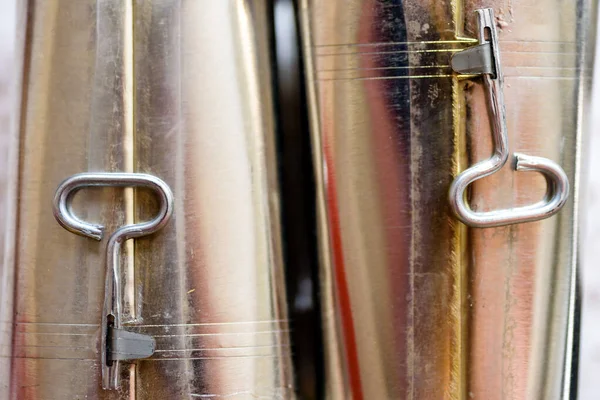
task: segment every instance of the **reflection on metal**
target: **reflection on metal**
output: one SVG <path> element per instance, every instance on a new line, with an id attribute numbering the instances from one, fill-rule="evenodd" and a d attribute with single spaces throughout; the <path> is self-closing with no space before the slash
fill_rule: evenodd
<path id="1" fill-rule="evenodd" d="M 279 186 L 274 132 L 277 131 L 273 82 L 272 25 L 269 0 L 33 0 L 21 3 L 26 9 L 22 26 L 28 26 L 23 45 L 25 65 L 19 126 L 11 132 L 10 199 L 19 199 L 11 211 L 11 221 L 0 221 L 0 246 L 6 245 L 7 261 L 0 267 L 0 399 L 124 399 L 295 398 L 294 373 L 292 369 L 280 216 Z M 57 224 L 49 204 L 63 178 L 76 175 L 64 184 L 76 186 L 94 176 L 97 183 L 73 196 L 71 205 L 67 204 L 69 189 L 59 190 L 58 211 L 64 224 L 89 238 L 102 233 L 92 222 L 102 222 L 107 233 L 100 246 L 92 240 L 83 240 Z M 102 390 L 101 357 L 112 357 L 115 373 L 122 379 L 118 390 Z M 158 233 L 122 243 L 147 221 L 157 229 L 173 209 L 171 220 Z M 120 328 L 105 330 L 120 300 Z M 156 344 L 152 356 L 131 362 L 118 361 L 148 354 L 152 338 Z M 102 171 L 110 175 L 77 177 L 80 171 Z M 135 347 L 114 345 L 133 334 Z M 159 177 L 173 192 L 173 199 L 152 177 Z M 107 249 L 110 279 L 106 281 L 104 244 Z M 101 340 L 107 341 L 108 355 L 100 354 Z M 150 190 L 129 188 L 151 183 Z M 114 188 L 115 183 L 126 181 L 125 188 Z"/>
<path id="2" fill-rule="evenodd" d="M 594 1 L 506 0 L 301 0 L 303 39 L 317 185 L 324 349 L 327 399 L 567 399 L 575 386 L 573 376 L 576 306 L 578 211 L 580 160 L 593 53 Z M 476 230 L 458 221 L 447 197 L 455 176 L 499 149 L 493 140 L 499 131 L 512 149 L 558 161 L 568 178 L 572 191 L 561 211 L 551 219 Z M 468 205 L 479 213 L 535 206 L 549 191 L 557 191 L 538 173 L 517 173 L 506 167 L 469 185 Z M 452 55 L 478 44 L 479 29 L 473 12 L 493 7 L 499 46 L 484 45 L 468 53 L 473 59 L 465 65 L 492 74 L 495 60 L 488 48 L 501 53 L 507 128 L 501 131 L 490 105 L 500 114 L 501 103 L 491 102 L 484 86 L 451 70 Z"/>
<path id="3" fill-rule="evenodd" d="M 311 375 L 292 369 L 280 205 L 281 186 L 288 198 L 313 183 L 296 179 L 280 156 L 290 154 L 289 139 L 276 149 L 277 119 L 270 0 L 28 0 L 20 126 L 11 131 L 9 177 L 9 218 L 0 225 L 0 246 L 5 246 L 0 281 L 0 399 L 294 399 L 298 393 L 293 380 Z M 320 271 L 319 293 L 323 328 L 324 398 L 334 400 L 390 399 L 441 400 L 568 399 L 574 390 L 578 212 L 581 143 L 590 77 L 592 0 L 300 0 L 318 221 L 294 226 L 300 232 L 318 231 Z M 456 220 L 447 192 L 458 173 L 499 148 L 492 140 L 499 131 L 504 144 L 560 161 L 573 192 L 554 219 L 474 230 Z M 73 236 L 56 223 L 48 204 L 60 180 L 79 171 L 141 172 L 160 177 L 173 192 L 173 216 L 158 234 L 136 239 L 133 247 L 109 238 L 109 290 L 101 266 L 104 254 L 94 242 Z M 85 236 L 100 238 L 101 228 L 84 221 L 102 221 L 108 231 L 163 218 L 165 204 L 146 191 L 101 186 L 84 190 L 69 201 L 69 188 L 59 191 L 57 211 L 64 225 Z M 527 208 L 549 191 L 540 174 L 518 174 L 505 167 L 471 185 L 468 205 L 479 212 Z M 506 84 L 500 102 L 500 78 L 488 89 L 454 73 L 451 58 L 477 43 L 478 29 L 468 15 L 483 7 L 494 7 L 499 47 L 485 43 L 455 59 L 455 67 L 468 73 L 484 72 L 483 81 L 500 75 L 499 52 Z M 121 365 L 119 391 L 101 388 L 101 357 Z M 290 217 L 302 200 L 284 204 L 287 224 L 306 217 Z M 119 300 L 122 326 L 109 328 Z M 148 355 L 153 355 L 125 364 L 118 361 Z M 110 354 L 97 350 L 102 339 Z M 507 123 L 499 118 L 504 103 Z M 133 347 L 118 343 L 133 338 Z"/>
<path id="4" fill-rule="evenodd" d="M 56 191 L 53 204 L 54 216 L 63 227 L 71 232 L 101 241 L 104 227 L 97 224 L 91 224 L 80 220 L 72 213 L 71 205 L 74 194 L 83 187 L 103 187 L 107 186 L 126 187 L 142 187 L 151 189 L 159 198 L 159 211 L 157 216 L 150 221 L 126 225 L 119 228 L 109 237 L 106 253 L 106 266 L 105 295 L 101 328 L 101 357 L 102 381 L 104 389 L 117 389 L 120 384 L 120 361 L 137 359 L 150 357 L 154 352 L 155 342 L 151 336 L 128 332 L 122 329 L 122 299 L 120 257 L 121 246 L 126 240 L 145 236 L 155 233 L 167 224 L 173 212 L 174 205 L 173 194 L 167 184 L 157 177 L 146 174 L 124 173 L 82 173 L 71 177 L 62 182 Z"/>
<path id="5" fill-rule="evenodd" d="M 567 201 L 569 190 L 569 182 L 566 174 L 558 164 L 545 158 L 515 153 L 515 171 L 536 171 L 545 175 L 547 182 L 548 192 L 543 200 L 535 204 L 521 207 L 483 212 L 472 211 L 468 203 L 465 192 L 470 184 L 500 170 L 509 158 L 507 130 L 503 88 L 503 73 L 501 68 L 496 21 L 493 10 L 488 8 L 477 10 L 478 33 L 479 45 L 456 53 L 452 58 L 451 64 L 454 71 L 459 73 L 482 74 L 487 93 L 492 131 L 494 139 L 494 152 L 491 158 L 481 161 L 465 170 L 455 178 L 450 187 L 449 198 L 452 209 L 458 218 L 464 223 L 472 227 L 486 228 L 535 221 L 552 216 L 560 210 Z"/>

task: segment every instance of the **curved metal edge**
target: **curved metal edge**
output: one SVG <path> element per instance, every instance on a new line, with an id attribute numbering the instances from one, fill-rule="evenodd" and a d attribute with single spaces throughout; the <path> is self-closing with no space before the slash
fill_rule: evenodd
<path id="1" fill-rule="evenodd" d="M 508 140 L 503 91 L 503 75 L 500 66 L 500 60 L 497 35 L 493 10 L 488 8 L 477 10 L 479 32 L 478 37 L 480 44 L 486 43 L 485 30 L 490 29 L 490 39 L 495 67 L 495 78 L 488 74 L 483 74 L 483 82 L 487 92 L 488 100 L 488 111 L 490 115 L 494 145 L 494 154 L 490 159 L 482 161 L 467 169 L 457 176 L 452 183 L 449 190 L 449 202 L 452 210 L 458 219 L 468 226 L 479 228 L 494 227 L 535 221 L 550 217 L 560 210 L 566 202 L 569 192 L 569 184 L 568 179 L 564 171 L 559 165 L 548 159 L 515 153 L 515 171 L 534 171 L 542 173 L 546 178 L 548 190 L 545 199 L 532 205 L 488 212 L 476 212 L 471 209 L 465 197 L 465 193 L 469 185 L 475 181 L 490 175 L 501 169 L 508 159 Z"/>
<path id="2" fill-rule="evenodd" d="M 174 205 L 173 193 L 167 184 L 160 179 L 152 175 L 136 173 L 81 173 L 68 178 L 60 184 L 56 191 L 53 201 L 53 212 L 56 219 L 61 226 L 73 233 L 98 240 L 102 239 L 104 226 L 90 223 L 81 220 L 72 213 L 71 206 L 72 198 L 77 191 L 87 187 L 145 187 L 154 191 L 159 198 L 160 209 L 156 217 L 151 220 L 135 224 L 126 225 L 116 230 L 110 237 L 107 245 L 106 256 L 106 267 L 105 294 L 101 326 L 101 349 L 102 385 L 104 389 L 118 389 L 120 382 L 120 363 L 117 359 L 108 367 L 107 362 L 107 345 L 108 319 L 110 315 L 114 318 L 113 327 L 117 329 L 121 327 L 121 294 L 120 272 L 118 267 L 121 244 L 128 239 L 137 238 L 155 233 L 167 224 L 173 213 Z"/>
<path id="3" fill-rule="evenodd" d="M 55 193 L 53 200 L 53 214 L 58 223 L 64 228 L 69 231 L 76 234 L 94 239 L 98 241 L 102 239 L 104 226 L 97 224 L 88 223 L 81 220 L 71 213 L 70 206 L 73 195 L 79 189 L 85 186 L 82 182 L 85 178 L 85 174 L 80 174 L 69 177 L 60 184 Z"/>
<path id="4" fill-rule="evenodd" d="M 475 165 L 456 177 L 451 186 L 449 193 L 451 207 L 457 218 L 470 227 L 482 228 L 495 227 L 519 223 L 531 222 L 547 218 L 557 213 L 564 205 L 568 199 L 569 193 L 569 184 L 567 175 L 557 163 L 545 158 L 515 153 L 515 171 L 536 172 L 542 173 L 546 178 L 548 189 L 545 199 L 532 205 L 495 211 L 481 212 L 472 211 L 464 197 L 467 187 L 474 181 L 490 174 L 482 175 L 478 166 L 484 162 Z"/>
<path id="5" fill-rule="evenodd" d="M 168 221 L 173 211 L 173 195 L 168 185 L 160 179 L 149 174 L 131 173 L 80 173 L 72 176 L 63 181 L 56 190 L 53 202 L 53 213 L 58 223 L 70 232 L 97 240 L 102 240 L 104 226 L 83 221 L 75 216 L 70 208 L 72 198 L 77 191 L 87 187 L 101 187 L 105 186 L 122 187 L 146 187 L 151 189 L 159 195 L 161 204 L 159 215 L 152 220 L 143 223 L 121 227 L 113 235 L 118 237 L 133 238 L 153 233 L 163 227 Z"/>
<path id="6" fill-rule="evenodd" d="M 515 153 L 516 162 L 515 167 L 515 171 L 529 171 L 540 172 L 546 177 L 548 186 L 548 199 L 544 208 L 539 211 L 546 211 L 548 217 L 553 215 L 561 209 L 566 203 L 568 199 L 570 191 L 570 187 L 568 178 L 565 172 L 560 165 L 547 158 L 531 156 L 519 153 Z"/>

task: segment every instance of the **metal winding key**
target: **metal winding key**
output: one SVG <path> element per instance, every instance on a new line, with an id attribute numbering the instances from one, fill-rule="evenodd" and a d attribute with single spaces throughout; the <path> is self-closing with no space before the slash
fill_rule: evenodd
<path id="1" fill-rule="evenodd" d="M 155 341 L 151 336 L 130 332 L 122 328 L 121 304 L 122 298 L 120 277 L 119 258 L 122 243 L 128 239 L 137 238 L 155 233 L 167 224 L 173 212 L 173 195 L 168 185 L 160 179 L 152 175 L 133 173 L 83 173 L 72 176 L 61 183 L 55 194 L 53 204 L 54 215 L 61 226 L 73 233 L 98 240 L 103 238 L 103 226 L 82 221 L 73 214 L 71 207 L 71 201 L 76 191 L 86 187 L 146 187 L 155 192 L 159 200 L 160 208 L 157 216 L 152 220 L 120 227 L 109 237 L 106 253 L 106 269 L 105 296 L 102 317 L 101 351 L 102 383 L 104 389 L 117 389 L 120 384 L 119 363 L 125 361 L 150 357 L 155 351 Z"/>
<path id="2" fill-rule="evenodd" d="M 499 45 L 493 9 L 476 10 L 478 18 L 478 33 L 479 45 L 454 54 L 451 63 L 453 70 L 458 73 L 482 75 L 488 98 L 488 108 L 492 125 L 494 144 L 494 152 L 491 158 L 477 163 L 458 175 L 450 186 L 449 197 L 450 204 L 457 218 L 470 227 L 486 228 L 534 221 L 550 217 L 559 211 L 565 205 L 569 192 L 569 182 L 564 170 L 556 163 L 548 159 L 515 153 L 515 171 L 534 171 L 542 173 L 546 177 L 548 191 L 544 199 L 532 205 L 502 210 L 483 212 L 472 211 L 464 196 L 468 186 L 475 181 L 490 175 L 500 170 L 509 159 L 506 117 L 503 89 L 503 78 L 499 53 Z"/>

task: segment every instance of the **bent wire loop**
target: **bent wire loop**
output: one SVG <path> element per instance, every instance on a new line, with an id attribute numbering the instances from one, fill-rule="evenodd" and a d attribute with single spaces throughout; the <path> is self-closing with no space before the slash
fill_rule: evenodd
<path id="1" fill-rule="evenodd" d="M 128 239 L 137 238 L 155 233 L 167 224 L 173 212 L 173 195 L 168 185 L 160 179 L 152 175 L 135 173 L 83 173 L 69 177 L 59 185 L 54 196 L 53 205 L 54 216 L 61 226 L 73 233 L 98 240 L 102 239 L 104 226 L 83 221 L 73 214 L 71 206 L 73 196 L 78 190 L 88 187 L 144 187 L 152 190 L 158 196 L 160 209 L 158 213 L 152 220 L 120 227 L 109 237 L 106 253 L 106 269 L 105 296 L 102 317 L 101 353 L 102 381 L 104 389 L 117 389 L 120 383 L 119 361 L 150 357 L 154 351 L 154 339 L 148 336 L 122 330 L 121 305 L 121 290 L 119 258 L 122 243 Z"/>
<path id="2" fill-rule="evenodd" d="M 479 45 L 456 53 L 452 59 L 452 68 L 457 73 L 482 74 L 488 100 L 488 110 L 492 125 L 494 152 L 491 158 L 477 163 L 459 174 L 452 183 L 449 192 L 450 205 L 457 218 L 470 227 L 484 228 L 529 222 L 550 217 L 559 211 L 566 202 L 569 192 L 569 181 L 564 171 L 558 164 L 548 159 L 515 153 L 515 171 L 533 171 L 542 173 L 546 177 L 547 187 L 546 196 L 540 201 L 531 205 L 508 209 L 480 212 L 472 210 L 466 199 L 465 193 L 468 186 L 475 181 L 490 175 L 501 169 L 508 160 L 509 156 L 506 117 L 503 94 L 503 77 L 500 65 L 497 34 L 493 9 L 481 9 L 476 11 L 478 18 L 478 33 Z"/>

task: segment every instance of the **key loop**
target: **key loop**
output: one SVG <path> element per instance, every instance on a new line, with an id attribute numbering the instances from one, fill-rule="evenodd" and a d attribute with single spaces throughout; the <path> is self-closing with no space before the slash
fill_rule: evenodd
<path id="1" fill-rule="evenodd" d="M 121 284 L 119 263 L 121 246 L 124 241 L 152 234 L 166 225 L 173 213 L 174 203 L 172 191 L 164 181 L 152 175 L 136 173 L 81 173 L 68 178 L 60 184 L 54 196 L 53 207 L 54 215 L 59 224 L 72 233 L 98 240 L 102 240 L 104 229 L 102 225 L 85 222 L 73 214 L 71 206 L 74 195 L 78 190 L 89 187 L 144 187 L 152 190 L 159 197 L 159 213 L 149 221 L 126 225 L 117 229 L 109 238 L 106 253 L 106 267 L 105 296 L 102 317 L 101 353 L 102 381 L 104 389 L 117 389 L 120 383 L 119 364 L 120 359 L 148 358 L 154 351 L 154 343 L 152 338 L 146 336 L 123 331 L 121 315 Z M 143 350 L 138 354 L 132 354 L 128 357 L 112 357 L 116 350 L 110 341 L 127 348 L 127 341 L 134 342 L 136 350 L 141 343 Z M 117 336 L 114 340 L 110 336 Z"/>
<path id="2" fill-rule="evenodd" d="M 547 192 L 543 200 L 531 205 L 513 208 L 483 212 L 473 211 L 466 199 L 466 190 L 471 183 L 497 172 L 505 165 L 509 158 L 508 141 L 505 106 L 503 92 L 503 76 L 500 64 L 497 30 L 496 29 L 493 9 L 476 9 L 478 20 L 478 35 L 479 45 L 456 53 L 452 59 L 452 67 L 455 72 L 482 75 L 488 101 L 488 111 L 491 120 L 494 145 L 493 155 L 488 159 L 477 163 L 456 176 L 449 189 L 449 199 L 451 208 L 458 219 L 469 226 L 479 228 L 495 227 L 534 221 L 550 217 L 558 212 L 566 203 L 569 193 L 569 183 L 567 175 L 559 165 L 549 159 L 517 153 L 514 154 L 515 163 L 513 168 L 517 171 L 534 171 L 543 174 L 547 183 Z"/>

